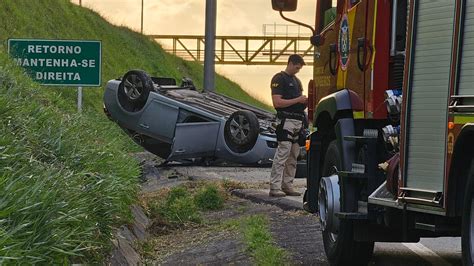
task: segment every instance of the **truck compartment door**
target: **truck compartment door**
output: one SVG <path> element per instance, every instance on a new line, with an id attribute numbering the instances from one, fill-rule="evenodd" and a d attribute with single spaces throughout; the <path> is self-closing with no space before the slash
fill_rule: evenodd
<path id="1" fill-rule="evenodd" d="M 464 22 L 462 31 L 462 42 L 461 49 L 460 68 L 458 88 L 457 94 L 464 96 L 474 96 L 474 32 L 474 1 L 465 1 L 465 15 L 463 20 Z M 474 101 L 469 103 L 463 103 L 469 105 L 473 105 Z"/>
<path id="2" fill-rule="evenodd" d="M 438 192 L 442 192 L 444 188 L 444 181 L 446 162 L 446 132 L 451 63 L 452 55 L 452 40 L 454 32 L 455 1 L 443 1 L 419 0 L 414 3 L 415 13 L 411 47 L 411 59 L 409 71 L 409 80 L 407 90 L 405 129 L 404 165 L 405 187 L 414 190 L 426 190 Z"/>

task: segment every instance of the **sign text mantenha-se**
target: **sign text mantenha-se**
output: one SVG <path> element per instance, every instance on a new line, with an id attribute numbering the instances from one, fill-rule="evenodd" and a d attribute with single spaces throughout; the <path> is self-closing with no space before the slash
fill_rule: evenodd
<path id="1" fill-rule="evenodd" d="M 8 39 L 8 48 L 10 56 L 12 57 L 16 64 L 26 69 L 27 73 L 36 81 L 42 84 L 47 85 L 76 86 L 100 86 L 101 80 L 101 41 L 59 40 L 16 39 Z"/>

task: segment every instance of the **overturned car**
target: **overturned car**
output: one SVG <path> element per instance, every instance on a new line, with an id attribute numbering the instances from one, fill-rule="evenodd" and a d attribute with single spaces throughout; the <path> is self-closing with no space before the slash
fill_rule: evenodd
<path id="1" fill-rule="evenodd" d="M 223 161 L 241 164 L 269 164 L 273 158 L 277 145 L 274 127 L 275 117 L 272 113 L 246 104 L 214 92 L 201 92 L 197 91 L 191 80 L 184 78 L 179 86 L 173 78 L 150 77 L 146 72 L 139 70 L 130 70 L 121 79 L 111 80 L 107 83 L 104 96 L 104 112 L 132 137 L 134 141 L 150 152 L 168 161 L 173 161 L 190 159 L 208 163 Z"/>

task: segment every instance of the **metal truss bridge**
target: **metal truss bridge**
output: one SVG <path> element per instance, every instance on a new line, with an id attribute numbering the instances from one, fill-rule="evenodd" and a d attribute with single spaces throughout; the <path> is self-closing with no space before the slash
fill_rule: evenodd
<path id="1" fill-rule="evenodd" d="M 308 65 L 313 62 L 313 55 L 314 49 L 310 42 L 309 37 L 295 36 L 216 36 L 215 64 L 240 65 L 286 65 L 288 56 L 295 53 L 300 54 Z M 162 44 L 165 50 L 186 60 L 196 61 L 202 63 L 204 62 L 205 36 L 191 35 L 147 35 Z"/>

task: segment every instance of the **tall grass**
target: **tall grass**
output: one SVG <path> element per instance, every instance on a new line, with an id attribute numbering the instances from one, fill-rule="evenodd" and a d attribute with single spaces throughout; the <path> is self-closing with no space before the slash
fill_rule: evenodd
<path id="1" fill-rule="evenodd" d="M 122 133 L 112 125 L 77 114 L 65 114 L 52 103 L 65 101 L 60 97 L 49 95 L 23 76 L 22 72 L 11 64 L 4 53 L 0 53 L 0 154 L 0 263 L 61 263 L 102 261 L 112 234 L 113 227 L 129 220 L 128 206 L 135 201 L 135 195 L 137 190 L 136 177 L 140 173 L 137 165 L 122 149 L 130 144 L 128 138 L 123 138 Z"/>

